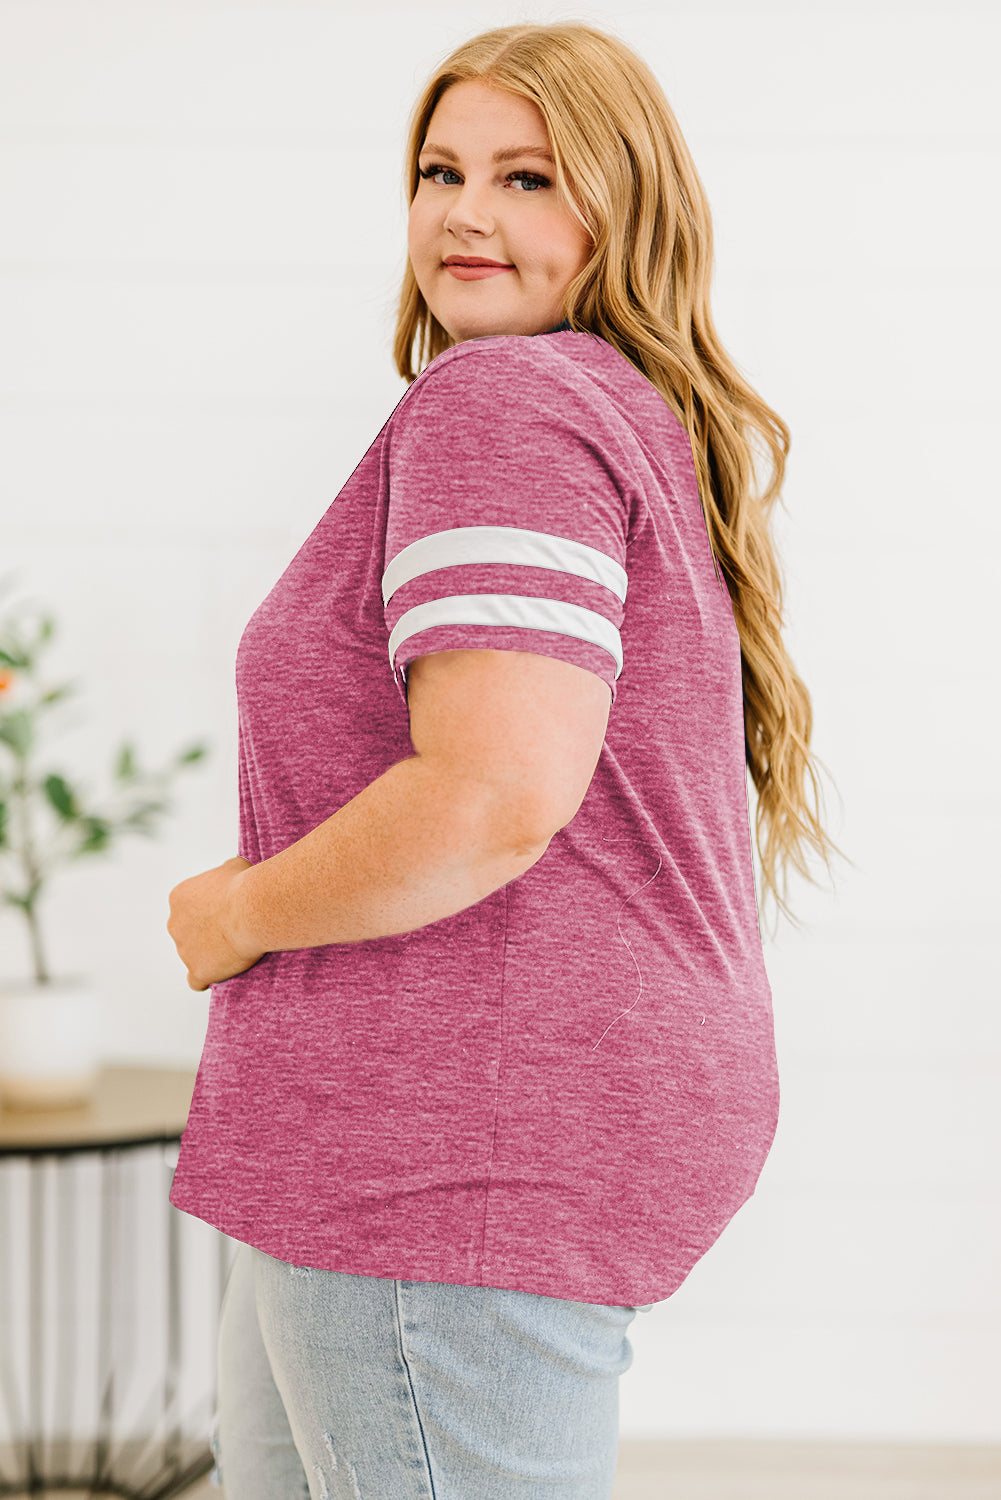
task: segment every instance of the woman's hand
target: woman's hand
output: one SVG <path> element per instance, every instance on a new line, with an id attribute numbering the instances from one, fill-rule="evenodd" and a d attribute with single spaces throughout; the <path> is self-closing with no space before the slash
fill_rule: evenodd
<path id="1" fill-rule="evenodd" d="M 230 939 L 229 909 L 231 898 L 243 872 L 253 866 L 242 857 L 232 857 L 219 866 L 183 881 L 172 889 L 169 896 L 170 913 L 167 929 L 188 972 L 188 986 L 194 990 L 202 991 L 250 968 L 264 955 L 263 951 L 241 952 Z"/>

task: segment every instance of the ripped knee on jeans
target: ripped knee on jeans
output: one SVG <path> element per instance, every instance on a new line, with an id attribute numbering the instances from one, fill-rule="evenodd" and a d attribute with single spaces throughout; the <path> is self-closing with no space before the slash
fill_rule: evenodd
<path id="1" fill-rule="evenodd" d="M 354 1464 L 345 1464 L 338 1456 L 334 1446 L 333 1436 L 331 1432 L 323 1431 L 324 1444 L 328 1453 L 332 1472 L 346 1472 L 351 1492 L 351 1500 L 362 1500 L 356 1470 Z M 330 1491 L 325 1473 L 320 1464 L 314 1464 L 314 1473 L 317 1479 L 319 1491 L 319 1500 L 330 1500 Z"/>

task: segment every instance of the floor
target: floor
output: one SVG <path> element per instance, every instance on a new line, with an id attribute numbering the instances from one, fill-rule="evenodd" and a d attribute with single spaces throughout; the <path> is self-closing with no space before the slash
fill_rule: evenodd
<path id="1" fill-rule="evenodd" d="M 613 1500 L 1001 1500 L 1001 1446 L 974 1446 L 734 1442 L 724 1443 L 622 1440 Z M 220 1500 L 220 1492 L 205 1479 L 185 1493 L 184 1500 Z"/>
<path id="2" fill-rule="evenodd" d="M 613 1500 L 1001 1500 L 1001 1447 L 927 1446 L 908 1445 L 738 1442 L 623 1442 Z"/>

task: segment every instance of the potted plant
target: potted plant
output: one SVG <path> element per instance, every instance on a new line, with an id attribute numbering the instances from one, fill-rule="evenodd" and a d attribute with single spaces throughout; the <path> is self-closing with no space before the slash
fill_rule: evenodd
<path id="1" fill-rule="evenodd" d="M 86 980 L 51 975 L 39 914 L 40 899 L 53 873 L 61 865 L 107 852 L 122 834 L 151 835 L 170 805 L 166 794 L 175 774 L 205 757 L 206 747 L 197 743 L 177 754 L 162 771 L 141 770 L 133 743 L 124 742 L 114 757 L 111 794 L 98 802 L 60 771 L 37 765 L 42 739 L 52 710 L 75 691 L 75 683 L 45 684 L 38 663 L 55 634 L 54 619 L 24 602 L 0 618 L 0 898 L 5 907 L 22 915 L 30 949 L 33 976 L 23 981 L 0 980 L 0 1108 L 62 1107 L 87 1103 L 96 1080 L 102 1040 L 100 1001 Z"/>

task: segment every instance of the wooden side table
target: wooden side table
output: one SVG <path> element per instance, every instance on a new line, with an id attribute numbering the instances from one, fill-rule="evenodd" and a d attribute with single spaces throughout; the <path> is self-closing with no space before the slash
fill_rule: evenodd
<path id="1" fill-rule="evenodd" d="M 35 1494 L 54 1489 L 90 1490 L 140 1500 L 166 1500 L 212 1468 L 208 1429 L 215 1395 L 215 1352 L 219 1307 L 236 1243 L 169 1204 L 170 1181 L 194 1086 L 193 1070 L 109 1066 L 102 1071 L 95 1100 L 85 1108 L 0 1113 L 0 1495 Z"/>

